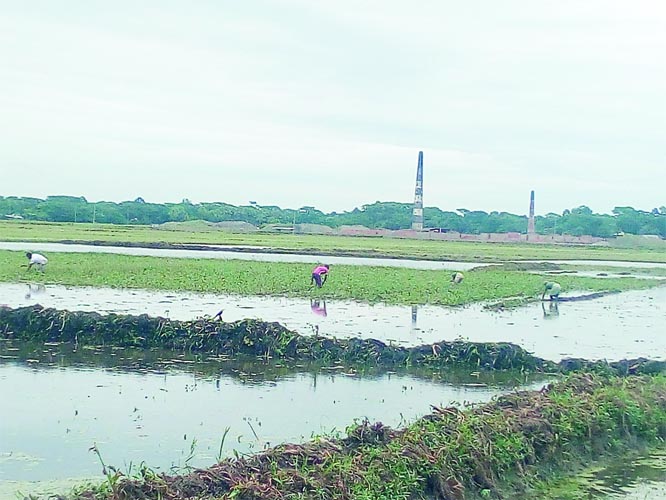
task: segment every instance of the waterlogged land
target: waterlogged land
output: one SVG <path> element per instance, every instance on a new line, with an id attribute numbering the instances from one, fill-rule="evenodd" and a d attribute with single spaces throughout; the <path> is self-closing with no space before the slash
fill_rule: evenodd
<path id="1" fill-rule="evenodd" d="M 549 391 L 516 396 L 477 410 L 446 409 L 432 396 L 440 387 L 430 387 L 414 402 L 437 406 L 434 412 L 399 430 L 369 423 L 351 426 L 347 437 L 326 436 L 302 445 L 285 444 L 238 460 L 224 460 L 209 469 L 159 479 L 144 465 L 133 482 L 110 471 L 106 482 L 85 498 L 199 498 L 206 495 L 221 498 L 355 498 L 455 498 L 464 490 L 467 498 L 492 498 L 502 494 L 510 499 L 541 473 L 565 461 L 624 451 L 626 442 L 663 440 L 665 384 L 662 378 L 607 379 L 589 375 L 575 378 Z M 0 250 L 0 282 L 32 283 L 170 291 L 177 290 L 220 294 L 355 300 L 369 303 L 451 305 L 496 301 L 514 304 L 538 299 L 544 278 L 559 280 L 568 296 L 585 291 L 631 290 L 659 285 L 655 279 L 642 280 L 599 269 L 589 275 L 562 273 L 555 267 L 506 266 L 466 271 L 463 284 L 452 286 L 449 272 L 335 264 L 329 282 L 320 290 L 309 287 L 311 264 L 144 257 L 119 255 L 48 253 L 50 261 L 46 274 L 26 273 L 23 253 Z M 666 253 L 646 250 L 490 244 L 288 235 L 243 235 L 224 233 L 152 230 L 148 227 L 18 223 L 0 223 L 0 240 L 29 241 L 75 240 L 114 243 L 191 243 L 240 246 L 248 245 L 308 253 L 400 257 L 485 262 L 552 259 L 619 260 L 666 262 Z M 327 385 L 319 378 L 317 384 L 326 403 L 326 414 L 345 416 L 328 424 L 339 428 L 359 417 L 358 401 L 343 405 L 334 394 L 358 394 L 359 389 L 346 374 L 340 373 Z M 245 436 L 257 438 L 254 449 L 293 438 L 278 435 L 280 418 L 287 417 L 297 437 L 318 429 L 299 430 L 303 416 L 310 408 L 302 405 L 303 414 L 262 419 L 262 430 L 242 410 L 237 416 Z M 292 375 L 276 379 L 258 399 L 273 406 L 291 391 Z M 140 409 L 128 417 L 147 419 L 145 394 L 136 394 L 137 404 L 120 395 L 105 412 L 112 416 L 121 404 Z M 209 417 L 220 426 L 201 425 L 212 433 L 206 448 L 208 463 L 214 463 L 224 425 L 214 415 Z M 262 380 L 275 376 L 261 366 L 236 367 L 229 364 L 233 381 L 238 377 L 246 385 L 248 371 Z M 180 440 L 181 432 L 165 460 L 187 460 L 189 439 Z M 32 369 L 25 369 L 25 381 L 35 381 L 33 370 L 44 361 L 31 355 Z M 187 399 L 205 386 L 183 382 Z M 394 388 L 407 386 L 398 369 L 392 380 Z M 378 385 L 363 380 L 365 394 L 376 394 Z M 163 393 L 160 373 L 155 373 L 155 394 Z M 557 319 L 546 303 L 542 321 Z M 155 422 L 170 422 L 163 416 L 174 411 L 155 412 Z M 124 444 L 112 464 L 122 466 Z M 56 379 L 51 372 L 43 372 L 45 384 Z M 143 386 L 148 377 L 142 374 L 133 386 Z M 152 457 L 141 451 L 134 455 L 137 461 Z M 138 426 L 135 441 L 146 439 Z M 214 383 L 204 384 L 213 393 L 219 389 Z M 90 391 L 102 393 L 106 389 L 91 385 Z M 83 413 L 63 417 L 83 420 Z M 111 374 L 106 381 L 111 386 L 117 378 Z M 16 401 L 16 413 L 21 413 L 21 400 Z M 236 404 L 241 407 L 247 402 L 242 396 Z M 297 408 L 295 401 L 286 403 L 291 410 Z M 417 405 L 416 415 L 428 411 Z M 70 389 L 71 381 L 58 386 Z M 40 416 L 39 406 L 30 415 Z M 663 273 L 648 271 L 652 278 Z M 295 377 L 310 380 L 299 372 Z M 73 375 L 68 369 L 59 375 Z"/>
<path id="2" fill-rule="evenodd" d="M 523 487 L 541 466 L 550 467 L 583 452 L 597 454 L 622 451 L 625 439 L 655 441 L 666 426 L 663 404 L 666 398 L 662 377 L 617 379 L 584 375 L 567 381 L 563 386 L 532 394 L 521 393 L 484 408 L 464 412 L 436 404 L 436 411 L 404 429 L 392 430 L 381 424 L 365 423 L 351 427 L 347 439 L 326 436 L 304 445 L 280 445 L 256 456 L 222 462 L 206 470 L 156 480 L 152 470 L 143 467 L 139 483 L 126 482 L 112 471 L 98 498 L 199 498 L 211 494 L 218 498 L 338 498 L 334 488 L 343 488 L 347 498 L 449 498 L 465 489 L 473 499 L 475 492 L 490 498 L 507 488 Z M 240 324 L 189 322 L 185 325 L 146 318 L 118 318 L 44 310 L 38 307 L 24 312 L 0 309 L 9 316 L 2 330 L 17 341 L 24 336 L 50 340 L 41 347 L 19 345 L 4 355 L 21 357 L 32 366 L 9 374 L 11 380 L 42 384 L 51 398 L 63 386 L 66 392 L 75 386 L 70 372 L 47 372 L 43 381 L 37 380 L 37 374 L 46 363 L 62 369 L 61 344 L 52 342 L 77 336 L 75 351 L 79 357 L 89 343 L 123 344 L 127 334 L 131 345 L 153 346 L 150 336 L 177 339 L 188 352 L 195 346 L 208 350 L 201 340 L 229 343 L 233 353 L 261 356 L 279 353 L 273 340 L 283 341 L 295 356 L 311 358 L 296 335 L 286 338 L 283 330 L 255 336 L 257 323 Z M 91 393 L 116 400 L 103 414 L 115 415 L 122 404 L 136 409 L 124 412 L 137 438 L 145 439 L 144 425 L 149 425 L 148 415 L 166 424 L 165 413 L 173 417 L 178 412 L 154 410 L 150 397 L 169 389 L 159 368 L 154 373 L 154 391 L 117 397 L 132 388 L 146 388 L 147 376 L 120 387 L 118 375 L 105 376 L 101 384 L 90 373 L 78 378 L 88 384 L 87 389 L 71 394 L 78 402 L 73 412 L 66 404 L 56 424 L 71 429 L 94 422 L 96 406 L 90 403 Z M 560 369 L 607 373 L 655 373 L 663 370 L 663 363 L 599 363 L 591 364 L 563 362 Z M 293 390 L 281 383 L 279 388 L 257 397 L 272 409 L 285 394 L 293 398 Z M 7 401 L 14 397 L 14 416 L 26 408 L 20 395 L 38 393 L 38 388 L 21 387 L 5 395 Z M 487 346 L 474 346 L 452 357 L 461 361 L 459 354 L 471 355 L 474 367 L 505 364 L 475 360 Z M 261 371 L 262 367 L 229 363 L 231 377 L 249 381 L 247 370 Z M 206 443 L 206 455 L 211 463 L 216 452 L 214 427 L 221 420 L 212 416 L 213 422 L 203 425 L 214 434 Z M 259 442 L 268 430 L 273 438 L 280 426 L 262 417 L 263 426 L 251 433 Z M 422 350 L 423 361 L 414 364 L 425 369 L 427 358 L 445 356 L 444 344 Z M 329 408 L 330 414 L 346 411 L 350 421 L 360 406 L 352 401 Z M 379 352 L 377 342 L 366 342 L 367 352 L 360 357 L 366 361 L 376 354 L 387 355 L 391 349 Z M 388 485 L 368 484 L 368 490 L 356 488 L 360 477 L 390 481 Z M 517 353 L 520 366 L 529 368 L 532 359 L 514 347 L 507 353 Z M 349 366 L 335 387 L 317 384 L 326 394 L 349 380 Z M 39 402 L 45 398 L 30 398 L 34 407 L 27 415 L 40 419 Z M 186 450 L 173 441 L 170 450 L 181 450 L 177 456 L 187 464 Z M 324 366 L 337 374 L 341 359 L 330 359 Z M 433 404 L 435 387 L 421 395 L 426 405 Z M 204 384 L 183 382 L 189 395 Z M 129 363 L 143 366 L 148 360 L 144 354 Z M 394 378 L 394 393 L 398 386 L 406 387 L 399 373 Z M 342 394 L 357 394 L 361 387 L 342 388 Z M 115 358 L 125 357 L 125 349 L 109 352 Z M 225 363 L 226 356 L 216 356 L 206 362 Z M 283 364 L 274 368 L 278 377 L 286 372 Z M 227 394 L 219 401 L 243 406 L 242 402 L 233 403 Z M 104 351 L 93 347 L 90 353 L 101 357 Z M 192 336 L 183 335 L 182 326 L 190 327 Z M 208 384 L 211 398 L 218 384 Z M 303 417 L 296 415 L 288 420 L 297 424 Z M 49 415 L 59 406 L 51 400 Z M 349 355 L 351 343 L 339 352 Z M 230 330 L 238 326 L 237 342 Z M 161 359 L 161 363 L 173 366 L 177 362 Z M 200 329 L 204 326 L 215 326 L 215 332 Z M 310 343 L 320 344 L 317 339 L 300 339 Z M 327 490 L 331 496 L 312 496 Z M 376 395 L 377 387 L 363 387 Z M 18 431 L 14 437 L 19 445 L 22 441 Z M 301 407 L 300 414 L 309 414 L 307 407 Z M 297 397 L 289 407 L 303 402 Z M 401 437 L 415 431 L 406 442 Z M 301 489 L 304 480 L 312 489 Z M 170 334 L 173 325 L 178 332 L 174 337 Z M 275 324 L 263 324 L 273 332 Z M 302 465 L 294 469 L 292 458 Z M 517 476 L 515 484 L 505 480 Z M 337 342 L 330 341 L 331 353 Z M 296 369 L 304 369 L 300 360 Z M 349 464 L 338 470 L 337 464 Z"/>
<path id="3" fill-rule="evenodd" d="M 63 343 L 24 343 L 1 341 L 0 346 L 0 380 L 12 380 L 11 386 L 0 384 L 0 396 L 3 403 L 3 423 L 0 432 L 0 497 L 4 500 L 2 482 L 63 479 L 71 476 L 93 477 L 101 471 L 96 456 L 87 450 L 96 442 L 107 463 L 126 470 L 125 464 L 145 462 L 166 472 L 173 466 L 210 466 L 221 455 L 256 452 L 271 444 L 308 441 L 313 434 L 339 434 L 356 419 L 366 418 L 397 427 L 430 411 L 430 404 L 445 405 L 488 401 L 494 396 L 517 389 L 539 389 L 554 377 L 532 377 L 520 372 L 502 372 L 418 369 L 391 371 L 372 369 L 358 371 L 331 364 L 244 361 L 164 350 L 85 346 Z M 226 446 L 220 451 L 221 437 L 227 427 Z"/>
<path id="4" fill-rule="evenodd" d="M 565 475 L 562 479 L 556 477 L 539 485 L 538 489 L 532 497 L 547 500 L 666 500 L 666 449 L 662 443 L 653 448 L 628 453 L 621 458 L 615 457 L 609 457 L 584 469 L 573 477 Z"/>
<path id="5" fill-rule="evenodd" d="M 293 331 L 306 335 L 317 334 L 333 338 L 377 339 L 387 344 L 406 347 L 458 339 L 474 342 L 511 342 L 542 358 L 554 361 L 569 357 L 615 360 L 642 357 L 663 360 L 666 353 L 666 338 L 663 334 L 663 325 L 666 321 L 666 287 L 612 294 L 598 299 L 563 303 L 530 303 L 521 307 L 489 310 L 484 304 L 456 307 L 370 304 L 353 301 L 340 301 L 260 296 L 238 296 L 204 293 L 48 285 L 44 287 L 25 283 L 0 283 L 0 303 L 13 308 L 35 305 L 62 310 L 157 316 L 180 320 L 211 317 L 223 308 L 223 321 L 232 322 L 250 318 L 279 323 Z"/>
<path id="6" fill-rule="evenodd" d="M 479 269 L 466 272 L 464 283 L 457 285 L 450 283 L 450 272 L 363 266 L 334 266 L 324 288 L 317 289 L 310 286 L 311 265 L 298 263 L 272 263 L 233 260 L 213 261 L 205 259 L 176 259 L 105 254 L 51 254 L 47 271 L 43 274 L 26 271 L 26 257 L 20 252 L 0 251 L 0 281 L 9 282 L 36 280 L 43 283 L 82 286 L 101 286 L 121 288 L 138 288 L 150 290 L 176 290 L 244 295 L 265 295 L 359 300 L 371 303 L 457 305 L 501 299 L 523 301 L 536 299 L 542 291 L 544 276 L 518 271 L 508 271 L 502 268 Z M 647 288 L 655 285 L 654 280 L 643 280 L 631 277 L 613 278 L 600 278 L 564 275 L 556 277 L 565 290 L 615 291 Z"/>
<path id="7" fill-rule="evenodd" d="M 346 438 L 321 437 L 303 445 L 281 445 L 250 457 L 224 460 L 210 467 L 181 475 L 157 476 L 146 467 L 132 479 L 109 471 L 106 483 L 86 493 L 79 493 L 78 498 L 114 499 L 130 498 L 186 500 L 198 498 L 293 499 L 406 499 L 535 498 L 561 498 L 543 490 L 543 480 L 609 454 L 626 452 L 630 446 L 663 442 L 666 426 L 666 379 L 662 376 L 621 378 L 587 374 L 575 375 L 542 391 L 516 393 L 482 406 L 465 410 L 435 407 L 433 412 L 400 429 L 364 422 L 348 427 Z"/>
<path id="8" fill-rule="evenodd" d="M 315 253 L 399 257 L 423 259 L 495 262 L 517 260 L 611 260 L 649 262 L 666 262 L 666 252 L 658 249 L 642 248 L 615 248 L 608 247 L 517 244 L 488 244 L 472 242 L 435 241 L 370 237 L 349 237 L 318 235 L 270 234 L 241 234 L 218 231 L 199 231 L 186 225 L 182 231 L 154 229 L 147 226 L 0 221 L 0 241 L 64 241 L 122 243 L 206 244 L 236 246 L 257 246 L 271 249 Z"/>

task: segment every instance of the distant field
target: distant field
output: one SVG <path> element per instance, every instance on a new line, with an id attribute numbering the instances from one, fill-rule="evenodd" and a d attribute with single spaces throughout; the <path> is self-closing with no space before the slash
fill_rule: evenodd
<path id="1" fill-rule="evenodd" d="M 26 259 L 21 252 L 0 251 L 0 282 L 41 282 L 50 284 L 206 292 L 246 295 L 264 295 L 358 300 L 372 303 L 457 305 L 511 298 L 512 302 L 536 299 L 541 294 L 544 277 L 537 274 L 493 268 L 465 272 L 465 281 L 458 285 L 451 285 L 449 271 L 429 271 L 399 268 L 339 265 L 332 266 L 329 280 L 322 290 L 310 287 L 311 264 L 260 262 L 234 260 L 161 258 L 89 253 L 49 253 L 49 263 L 45 274 L 25 270 Z M 648 288 L 657 284 L 654 280 L 643 280 L 628 278 L 603 279 L 564 275 L 556 277 L 566 292 L 585 290 L 596 291 Z"/>
<path id="2" fill-rule="evenodd" d="M 464 242 L 430 241 L 374 237 L 350 237 L 315 235 L 269 234 L 241 234 L 222 231 L 190 231 L 154 229 L 147 226 L 132 226 L 96 224 L 48 223 L 17 221 L 0 221 L 0 241 L 45 241 L 54 242 L 66 240 L 93 241 L 112 243 L 186 243 L 263 246 L 282 249 L 329 253 L 345 252 L 363 256 L 398 256 L 426 259 L 472 261 L 496 261 L 541 259 L 562 260 L 582 259 L 587 260 L 614 260 L 648 262 L 666 262 L 666 251 L 652 248 L 616 248 L 602 247 Z"/>

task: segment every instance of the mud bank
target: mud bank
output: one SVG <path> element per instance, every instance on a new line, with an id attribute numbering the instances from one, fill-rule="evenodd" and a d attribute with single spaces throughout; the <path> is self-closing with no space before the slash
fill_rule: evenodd
<path id="1" fill-rule="evenodd" d="M 531 355 L 519 346 L 508 343 L 473 343 L 461 341 L 444 341 L 408 348 L 390 345 L 374 339 L 336 339 L 316 335 L 304 336 L 290 330 L 279 324 L 247 319 L 230 323 L 205 317 L 187 322 L 158 317 L 74 312 L 45 308 L 37 305 L 15 309 L 0 306 L 0 338 L 15 340 L 46 342 L 73 342 L 77 344 L 151 348 L 155 347 L 232 357 L 245 356 L 259 358 L 325 362 L 349 365 L 379 365 L 389 367 L 422 366 L 441 367 L 453 365 L 464 365 L 496 370 L 511 369 L 542 371 L 554 369 L 554 364 Z"/>
<path id="2" fill-rule="evenodd" d="M 163 499 L 178 500 L 207 498 L 278 499 L 288 498 L 315 499 L 426 499 L 529 498 L 530 486 L 556 471 L 570 470 L 582 461 L 624 451 L 629 447 L 666 438 L 666 380 L 662 377 L 635 377 L 621 378 L 579 374 L 539 391 L 512 394 L 485 405 L 463 411 L 456 408 L 438 408 L 404 429 L 393 429 L 382 424 L 365 422 L 351 427 L 344 439 L 319 439 L 303 445 L 282 445 L 252 456 L 222 461 L 208 468 L 181 475 L 156 474 L 143 467 L 135 479 L 108 471 L 108 483 L 77 496 L 81 499 Z"/>
<path id="3" fill-rule="evenodd" d="M 319 367 L 281 362 L 244 362 L 170 351 L 110 347 L 78 348 L 71 344 L 37 345 L 0 341 L 0 400 L 2 404 L 0 431 L 0 499 L 16 497 L 13 493 L 3 495 L 3 484 L 10 482 L 62 480 L 74 476 L 102 480 L 100 463 L 89 449 L 96 442 L 105 461 L 127 472 L 128 464 L 145 462 L 159 471 L 173 473 L 173 468 L 209 466 L 221 457 L 252 453 L 279 443 L 304 443 L 314 435 L 343 433 L 350 423 L 363 418 L 401 427 L 429 412 L 431 404 L 442 406 L 484 403 L 499 395 L 519 390 L 538 390 L 556 377 L 538 374 L 498 371 L 489 372 L 417 370 L 349 370 L 337 365 Z M 39 484 L 22 491 L 30 495 L 43 491 Z M 221 437 L 229 429 L 222 449 Z"/>
<path id="4" fill-rule="evenodd" d="M 200 318 L 190 321 L 180 321 L 159 317 L 73 312 L 42 307 L 38 305 L 21 308 L 0 307 L 0 339 L 31 342 L 71 342 L 81 346 L 110 346 L 171 349 L 178 351 L 197 352 L 228 358 L 252 358 L 337 364 L 345 366 L 399 368 L 419 367 L 442 368 L 459 366 L 490 370 L 511 370 L 545 372 L 608 371 L 619 374 L 640 373 L 660 373 L 666 369 L 666 362 L 642 358 L 612 362 L 568 358 L 556 363 L 534 356 L 518 345 L 504 342 L 492 343 L 478 343 L 462 341 L 442 341 L 409 348 L 387 344 L 375 339 L 337 339 L 317 335 L 303 336 L 279 324 L 250 319 L 229 322 L 208 318 Z"/>
<path id="5" fill-rule="evenodd" d="M 371 338 L 406 347 L 446 340 L 462 339 L 473 342 L 509 342 L 519 345 L 540 357 L 554 361 L 569 357 L 616 360 L 624 358 L 649 357 L 653 359 L 666 359 L 666 337 L 662 333 L 666 317 L 666 287 L 624 292 L 589 301 L 561 303 L 531 303 L 520 307 L 489 311 L 482 305 L 459 307 L 370 304 L 346 300 L 319 300 L 278 297 L 264 297 L 171 291 L 167 292 L 118 288 L 0 283 L 0 304 L 15 308 L 37 304 L 58 309 L 92 311 L 103 313 L 146 314 L 183 320 L 212 315 L 224 308 L 223 319 L 230 322 L 250 318 L 279 323 L 303 335 L 317 334 L 338 338 Z"/>

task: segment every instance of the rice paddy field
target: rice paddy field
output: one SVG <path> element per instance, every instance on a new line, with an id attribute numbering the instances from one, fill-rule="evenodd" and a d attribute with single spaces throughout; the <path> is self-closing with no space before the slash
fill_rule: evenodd
<path id="1" fill-rule="evenodd" d="M 0 281 L 13 282 L 37 280 L 43 283 L 76 286 L 99 286 L 121 288 L 138 288 L 152 290 L 175 290 L 250 295 L 265 295 L 295 297 L 313 297 L 342 300 L 347 299 L 373 303 L 404 304 L 461 305 L 477 302 L 510 299 L 522 301 L 533 300 L 539 296 L 545 279 L 543 275 L 493 267 L 467 271 L 463 283 L 458 285 L 451 283 L 451 274 L 446 271 L 439 271 L 381 267 L 338 265 L 332 267 L 325 288 L 317 289 L 310 285 L 311 265 L 302 263 L 258 262 L 236 260 L 176 259 L 100 254 L 51 254 L 47 272 L 42 275 L 26 271 L 25 257 L 21 252 L 0 251 Z M 563 275 L 556 277 L 565 289 L 597 291 L 639 289 L 654 286 L 654 281 L 630 277 L 603 278 Z"/>
<path id="2" fill-rule="evenodd" d="M 442 437 L 456 420 L 468 444 L 480 435 L 495 447 L 488 460 L 513 475 L 512 460 L 530 461 L 532 430 L 523 437 L 502 426 L 493 402 L 503 396 L 538 390 L 561 379 L 561 375 L 531 371 L 495 371 L 473 366 L 444 370 L 427 367 L 359 369 L 339 363 L 291 364 L 277 360 L 238 359 L 202 353 L 56 342 L 32 343 L 15 338 L 5 327 L 0 336 L 0 400 L 4 405 L 0 429 L 0 498 L 48 498 L 69 494 L 72 485 L 93 484 L 84 498 L 151 498 L 159 474 L 176 475 L 165 483 L 182 492 L 180 477 L 199 485 L 207 476 L 190 475 L 199 469 L 249 482 L 202 498 L 312 498 L 316 496 L 268 496 L 267 481 L 324 481 L 333 468 L 308 476 L 326 455 L 339 477 L 357 477 L 353 464 L 366 471 L 367 486 L 333 490 L 320 498 L 448 498 L 458 490 L 455 482 L 439 484 L 439 490 L 419 479 L 438 459 L 416 442 L 440 443 L 441 453 L 452 445 Z M 440 341 L 510 342 L 554 363 L 577 357 L 600 361 L 640 357 L 663 360 L 663 326 L 666 322 L 665 253 L 656 250 L 462 243 L 368 238 L 171 231 L 132 226 L 0 222 L 0 242 L 20 242 L 29 251 L 38 243 L 70 241 L 112 244 L 249 246 L 295 253 L 292 262 L 187 257 L 56 251 L 45 252 L 50 260 L 44 273 L 25 270 L 26 256 L 19 250 L 0 250 L 0 308 L 53 307 L 54 323 L 71 311 L 210 321 L 219 310 L 224 323 L 248 319 L 278 323 L 299 333 L 389 346 L 424 347 L 436 357 Z M 584 470 L 572 459 L 566 476 L 530 486 L 529 498 L 663 498 L 660 453 L 651 448 L 634 456 L 631 474 L 618 469 L 614 462 L 625 462 L 623 432 L 653 444 L 660 437 L 642 429 L 661 429 L 662 409 L 651 405 L 663 391 L 663 380 L 623 381 L 582 378 L 553 391 L 551 396 L 523 396 L 535 419 L 543 408 L 555 408 L 572 421 L 557 420 L 560 435 L 577 442 L 594 429 L 578 425 L 586 411 L 610 430 L 609 418 L 633 423 L 603 436 L 606 462 L 572 479 L 571 471 Z M 311 286 L 312 254 L 456 261 L 447 269 L 388 266 L 341 260 L 332 266 L 329 280 L 321 290 Z M 544 280 L 557 280 L 563 287 L 562 303 L 541 302 Z M 493 470 L 482 466 L 488 483 L 477 491 L 479 498 L 498 498 Z M 471 413 L 438 421 L 430 412 L 451 407 Z M 123 477 L 143 478 L 144 486 L 123 490 L 117 488 Z M 238 468 L 245 460 L 264 475 L 250 478 Z M 457 261 L 466 278 L 459 285 L 450 283 Z M 307 470 L 287 460 L 286 456 L 315 460 Z M 390 482 L 381 481 L 381 464 L 390 463 Z M 413 461 L 405 461 L 391 450 L 411 450 Z M 610 409 L 621 399 L 628 410 L 615 414 Z M 362 454 L 339 454 L 350 443 Z M 290 462 L 297 477 L 277 466 Z M 472 499 L 473 484 L 460 480 Z M 609 401 L 603 413 L 593 401 Z M 449 463 L 457 475 L 465 464 Z M 588 295 L 598 299 L 567 302 Z M 548 440 L 554 451 L 562 444 Z"/>

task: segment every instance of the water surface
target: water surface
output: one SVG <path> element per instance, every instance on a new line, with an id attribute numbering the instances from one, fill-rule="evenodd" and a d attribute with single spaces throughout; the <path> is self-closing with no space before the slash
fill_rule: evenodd
<path id="1" fill-rule="evenodd" d="M 543 378 L 534 382 L 518 374 L 479 374 L 464 372 L 445 374 L 423 372 L 416 374 L 385 372 L 361 374 L 333 366 L 314 369 L 247 363 L 150 350 L 107 348 L 78 349 L 69 344 L 48 344 L 37 347 L 0 341 L 0 395 L 3 417 L 0 421 L 0 490 L 38 481 L 60 481 L 73 476 L 102 478 L 99 458 L 89 450 L 95 444 L 106 462 L 126 472 L 143 461 L 158 470 L 177 472 L 186 466 L 209 466 L 220 456 L 254 452 L 285 442 L 304 442 L 316 434 L 341 433 L 356 420 L 365 418 L 397 427 L 430 412 L 432 406 L 484 402 L 516 388 L 538 389 L 545 383 Z M 221 451 L 222 436 L 229 429 Z"/>
<path id="2" fill-rule="evenodd" d="M 211 250 L 189 249 L 161 249 L 141 247 L 126 247 L 109 245 L 65 244 L 67 243 L 0 241 L 0 249 L 19 251 L 61 252 L 84 253 L 108 253 L 128 255 L 185 258 L 233 259 L 272 262 L 290 262 L 323 263 L 353 265 L 400 267 L 435 270 L 455 270 L 462 271 L 492 264 L 488 262 L 460 261 L 446 261 L 397 258 L 333 256 L 305 253 L 301 254 L 272 252 L 247 252 L 248 249 L 265 247 L 212 245 L 200 245 Z M 532 263 L 544 263 L 588 267 L 651 268 L 666 268 L 666 263 L 602 260 L 523 260 L 515 262 Z M 226 248 L 237 248 L 244 251 L 224 250 Z"/>
<path id="3" fill-rule="evenodd" d="M 558 303 L 533 303 L 521 308 L 496 312 L 486 311 L 481 304 L 461 307 L 372 305 L 353 301 L 313 301 L 299 298 L 242 296 L 84 287 L 44 286 L 0 283 L 0 303 L 15 307 L 37 303 L 61 309 L 153 315 L 185 320 L 203 316 L 212 316 L 222 309 L 225 322 L 251 317 L 278 322 L 304 335 L 315 333 L 338 338 L 358 337 L 379 339 L 387 343 L 410 346 L 461 338 L 476 342 L 512 342 L 543 358 L 555 361 L 568 357 L 616 360 L 643 356 L 661 360 L 666 359 L 666 336 L 663 331 L 666 320 L 666 287 L 625 292 L 589 301 Z"/>
<path id="4" fill-rule="evenodd" d="M 75 244 L 28 242 L 0 242 L 0 249 L 18 251 L 89 253 L 106 253 L 139 256 L 148 256 L 178 258 L 233 259 L 266 262 L 278 262 L 325 263 L 333 265 L 356 265 L 436 270 L 467 270 L 477 267 L 487 265 L 487 263 L 475 263 L 465 262 L 400 259 L 365 257 L 334 256 L 311 254 L 297 254 L 254 252 L 244 252 L 219 250 L 220 246 L 210 245 L 211 250 L 163 249 L 136 247 L 129 247 Z"/>
<path id="5" fill-rule="evenodd" d="M 643 455 L 631 460 L 618 460 L 606 467 L 598 471 L 584 475 L 582 479 L 588 485 L 586 489 L 590 498 L 602 500 L 666 500 L 666 451 L 662 450 L 654 453 Z"/>

